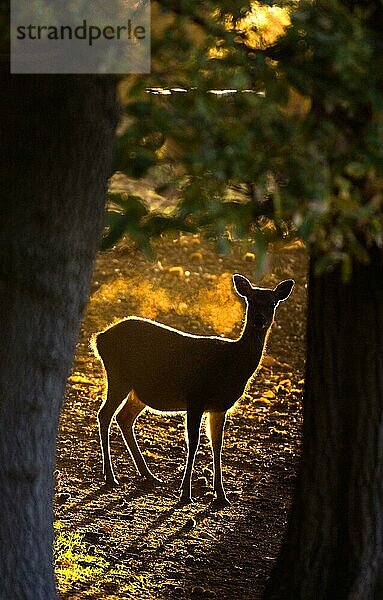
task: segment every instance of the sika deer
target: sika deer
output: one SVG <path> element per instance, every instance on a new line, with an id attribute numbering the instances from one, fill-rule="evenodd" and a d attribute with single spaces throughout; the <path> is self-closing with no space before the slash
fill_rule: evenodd
<path id="1" fill-rule="evenodd" d="M 200 336 L 184 333 L 160 323 L 137 317 L 129 317 L 111 326 L 93 338 L 96 353 L 101 358 L 107 374 L 108 386 L 107 396 L 98 413 L 99 431 L 103 457 L 103 471 L 107 483 L 116 483 L 110 457 L 109 432 L 114 415 L 140 475 L 152 481 L 159 481 L 150 471 L 137 445 L 133 429 L 136 418 L 146 406 L 159 411 L 186 411 L 186 421 L 188 453 L 181 489 L 181 501 L 191 502 L 191 479 L 195 455 L 198 445 L 202 415 L 206 412 L 208 416 L 208 432 L 212 447 L 214 468 L 214 488 L 218 501 L 227 503 L 221 475 L 221 453 L 226 412 L 242 396 L 248 381 L 259 366 L 277 305 L 288 298 L 294 285 L 294 280 L 284 280 L 273 289 L 254 288 L 246 277 L 235 273 L 233 280 L 235 290 L 246 302 L 246 314 L 241 336 L 235 340 L 211 336 Z"/>

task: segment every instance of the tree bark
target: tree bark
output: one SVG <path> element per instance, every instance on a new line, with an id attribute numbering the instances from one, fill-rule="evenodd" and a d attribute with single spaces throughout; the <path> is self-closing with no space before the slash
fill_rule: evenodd
<path id="1" fill-rule="evenodd" d="M 93 260 L 99 243 L 103 220 L 106 182 L 109 175 L 112 142 L 118 114 L 114 79 L 106 77 L 76 76 L 11 76 L 3 70 L 0 75 L 1 90 L 0 101 L 1 142 L 0 155 L 0 532 L 0 599 L 47 600 L 57 598 L 53 568 L 52 545 L 53 498 L 56 439 L 60 412 L 67 378 L 70 368 L 82 310 L 87 299 Z"/>
<path id="2" fill-rule="evenodd" d="M 350 283 L 343 284 L 339 268 L 318 277 L 314 276 L 312 259 L 309 273 L 306 380 L 304 399 L 304 431 L 302 463 L 285 541 L 265 594 L 266 600 L 370 600 L 383 597 L 382 565 L 383 531 L 383 259 L 380 251 L 372 250 L 369 265 L 355 265 Z"/>

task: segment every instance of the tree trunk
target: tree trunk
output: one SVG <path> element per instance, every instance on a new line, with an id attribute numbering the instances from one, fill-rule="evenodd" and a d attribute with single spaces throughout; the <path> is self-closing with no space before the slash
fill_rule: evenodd
<path id="1" fill-rule="evenodd" d="M 265 595 L 266 600 L 371 600 L 383 597 L 383 295 L 383 260 L 381 252 L 373 250 L 370 265 L 355 265 L 349 284 L 342 283 L 339 267 L 319 277 L 314 277 L 311 260 L 309 282 L 306 379 L 304 399 L 304 432 L 302 465 L 285 541 Z"/>
<path id="2" fill-rule="evenodd" d="M 111 147 L 118 113 L 115 92 L 115 81 L 109 77 L 67 76 L 9 76 L 2 66 L 0 106 L 1 137 L 0 160 L 0 542 L 0 599 L 49 600 L 57 598 L 53 569 L 52 546 L 52 507 L 57 429 L 66 381 L 70 368 L 82 310 L 87 299 L 94 256 L 99 243 L 103 220 L 105 189 L 110 167 Z"/>

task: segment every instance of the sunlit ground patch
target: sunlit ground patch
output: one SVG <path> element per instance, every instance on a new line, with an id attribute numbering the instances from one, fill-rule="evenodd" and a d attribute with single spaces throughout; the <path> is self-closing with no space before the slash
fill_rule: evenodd
<path id="1" fill-rule="evenodd" d="M 244 305 L 235 296 L 233 292 L 232 275 L 231 273 L 226 272 L 218 276 L 213 284 L 208 290 L 202 289 L 199 291 L 195 301 L 190 308 L 191 312 L 195 314 L 201 321 L 211 325 L 217 333 L 228 334 L 233 330 L 236 324 L 240 323 L 243 318 L 244 312 Z"/>
<path id="2" fill-rule="evenodd" d="M 120 277 L 108 283 L 103 284 L 93 295 L 90 302 L 89 313 L 98 313 L 99 304 L 104 305 L 104 309 L 113 308 L 116 319 L 121 318 L 125 314 L 120 314 L 119 303 L 124 299 L 124 306 L 128 305 L 132 310 L 131 314 L 155 320 L 159 314 L 172 312 L 182 316 L 187 314 L 203 323 L 211 326 L 215 333 L 228 335 L 242 321 L 244 313 L 244 307 L 233 292 L 232 273 L 226 272 L 213 279 L 197 292 L 190 296 L 187 286 L 177 292 L 172 289 L 156 285 L 147 279 L 137 277 L 128 280 Z"/>
<path id="3" fill-rule="evenodd" d="M 155 319 L 159 313 L 169 312 L 174 304 L 174 299 L 167 289 L 162 287 L 158 287 L 148 280 L 138 277 L 127 279 L 119 277 L 112 281 L 104 284 L 93 294 L 90 300 L 88 313 L 96 319 L 99 314 L 99 306 L 103 305 L 104 312 L 108 311 L 108 307 L 114 312 L 116 319 L 125 316 L 123 307 L 127 305 L 139 316 L 145 316 L 146 318 Z M 100 327 L 106 325 L 100 323 Z M 122 303 L 122 307 L 118 306 Z"/>

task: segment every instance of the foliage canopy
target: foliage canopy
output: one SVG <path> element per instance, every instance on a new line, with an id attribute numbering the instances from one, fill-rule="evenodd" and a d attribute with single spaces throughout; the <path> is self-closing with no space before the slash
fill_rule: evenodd
<path id="1" fill-rule="evenodd" d="M 349 273 L 353 260 L 367 261 L 369 245 L 382 245 L 383 145 L 383 58 L 381 36 L 378 27 L 382 9 L 379 1 L 353 3 L 344 1 L 258 2 L 246 5 L 234 0 L 223 2 L 160 1 L 153 6 L 153 62 L 151 74 L 127 78 L 122 83 L 124 115 L 116 143 L 114 168 L 136 178 L 161 167 L 168 175 L 161 180 L 158 190 L 164 195 L 175 188 L 180 201 L 163 215 L 150 212 L 142 198 L 114 194 L 113 203 L 121 208 L 110 219 L 111 232 L 105 243 L 115 242 L 117 231 L 128 225 L 130 234 L 144 247 L 150 237 L 167 228 L 184 229 L 203 227 L 227 246 L 232 238 L 252 235 L 261 255 L 269 240 L 292 235 L 299 236 L 319 257 L 319 268 L 342 261 L 345 276 Z"/>

